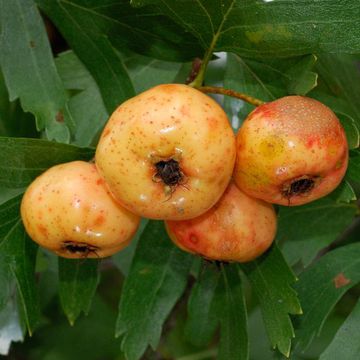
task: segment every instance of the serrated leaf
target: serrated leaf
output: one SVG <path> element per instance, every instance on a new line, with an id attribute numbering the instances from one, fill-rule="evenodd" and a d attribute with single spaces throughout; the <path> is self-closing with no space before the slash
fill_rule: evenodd
<path id="1" fill-rule="evenodd" d="M 197 346 L 203 347 L 209 343 L 218 325 L 218 320 L 214 310 L 214 300 L 220 276 L 220 272 L 216 265 L 208 263 L 203 260 L 199 275 L 195 284 L 192 289 L 188 302 L 188 315 L 185 326 L 185 335 L 188 341 Z"/>
<path id="2" fill-rule="evenodd" d="M 167 15 L 199 39 L 204 48 L 208 48 L 212 43 L 216 42 L 215 51 L 227 51 L 250 57 L 286 57 L 324 52 L 331 53 L 340 52 L 356 53 L 360 51 L 358 19 L 359 9 L 357 1 L 349 0 L 332 0 L 331 4 L 326 0 L 313 1 L 309 0 L 286 2 L 249 0 L 245 3 L 240 0 L 222 0 L 200 1 L 184 0 L 180 1 L 166 0 L 134 0 L 130 2 L 135 6 L 154 4 L 162 13 Z"/>
<path id="3" fill-rule="evenodd" d="M 359 147 L 360 141 L 360 134 L 359 129 L 356 124 L 354 119 L 349 116 L 349 115 L 337 112 L 339 113 L 336 114 L 340 121 L 345 131 L 349 148 L 350 149 L 355 149 Z"/>
<path id="4" fill-rule="evenodd" d="M 0 310 L 0 355 L 8 355 L 10 348 L 11 343 L 14 342 L 23 341 L 23 337 L 24 338 L 17 307 L 15 299 L 9 299 L 6 305 L 6 307 Z"/>
<path id="5" fill-rule="evenodd" d="M 73 325 L 82 311 L 87 315 L 90 309 L 93 298 L 100 279 L 98 271 L 99 260 L 83 259 L 76 260 L 72 259 L 67 259 L 59 257 L 58 261 L 59 287 L 59 294 L 62 307 L 71 325 Z"/>
<path id="6" fill-rule="evenodd" d="M 4 263 L 11 275 L 15 279 L 19 296 L 21 303 L 21 310 L 28 330 L 31 335 L 38 322 L 40 317 L 39 300 L 35 280 L 35 268 L 37 248 L 36 244 L 30 240 L 25 231 L 20 218 L 20 196 L 5 203 L 0 206 L 0 213 L 4 214 L 8 213 L 8 218 L 3 218 L 4 222 L 12 226 L 1 226 L 0 251 L 0 261 Z M 16 201 L 18 207 L 17 214 L 14 213 L 14 208 Z M 7 213 L 6 209 L 13 209 Z"/>
<path id="7" fill-rule="evenodd" d="M 57 164 L 77 160 L 90 160 L 94 154 L 94 149 L 86 148 L 80 148 L 75 146 L 50 142 L 45 140 L 16 138 L 0 138 L 0 186 L 7 188 L 21 188 L 25 187 L 37 176 L 50 167 Z"/>
<path id="8" fill-rule="evenodd" d="M 318 74 L 312 71 L 313 68 L 318 58 L 314 55 L 308 55 L 300 59 L 296 64 L 291 67 L 286 71 L 286 75 L 289 77 L 289 81 L 287 85 L 287 89 L 289 94 L 301 95 L 305 95 L 315 87 L 317 86 Z"/>
<path id="9" fill-rule="evenodd" d="M 292 287 L 296 280 L 296 278 L 277 246 L 273 245 L 269 251 L 259 258 L 249 263 L 244 264 L 241 266 L 250 281 L 251 286 L 259 301 L 266 329 L 271 343 L 274 348 L 277 347 L 280 352 L 288 357 L 290 352 L 292 339 L 294 336 L 294 332 L 291 320 L 289 314 L 302 314 L 300 303 L 295 291 Z"/>
<path id="10" fill-rule="evenodd" d="M 216 303 L 216 312 L 220 322 L 220 341 L 217 359 L 222 360 L 247 360 L 249 357 L 249 347 L 247 329 L 247 312 L 242 288 L 242 284 L 238 268 L 236 264 L 230 265 L 221 264 L 222 275 L 220 284 L 217 292 Z"/>
<path id="11" fill-rule="evenodd" d="M 321 355 L 319 360 L 353 360 L 359 357 L 360 351 L 360 343 L 359 339 L 358 334 L 360 334 L 360 301 L 358 300 L 357 304 L 340 328 L 331 343 Z"/>
<path id="12" fill-rule="evenodd" d="M 56 60 L 56 65 L 59 73 L 64 83 L 65 88 L 69 90 L 79 90 L 81 91 L 71 97 L 68 105 L 74 119 L 76 127 L 73 133 L 74 140 L 71 143 L 81 146 L 89 146 L 94 142 L 94 138 L 98 135 L 108 118 L 108 112 L 107 112 L 98 87 L 95 81 L 89 72 L 72 51 L 68 51 L 61 54 Z"/>
<path id="13" fill-rule="evenodd" d="M 330 197 L 326 197 L 308 204 L 296 207 L 280 207 L 278 219 L 278 229 L 277 240 L 283 244 L 282 247 L 285 257 L 290 264 L 295 264 L 300 259 L 306 267 L 315 257 L 320 250 L 333 242 L 346 228 L 352 221 L 356 213 L 357 209 L 356 205 L 342 202 L 336 202 Z"/>
<path id="14" fill-rule="evenodd" d="M 83 62 L 94 78 L 99 87 L 105 105 L 108 113 L 112 113 L 118 105 L 129 98 L 134 96 L 135 94 L 131 81 L 121 59 L 112 46 L 108 38 L 104 36 L 99 28 L 98 22 L 92 20 L 92 9 L 84 7 L 82 1 L 44 0 L 35 0 L 41 9 L 47 14 L 55 24 L 79 58 Z M 90 13 L 90 17 L 86 16 Z"/>
<path id="15" fill-rule="evenodd" d="M 24 110 L 32 113 L 36 117 L 38 130 L 46 130 L 46 135 L 50 140 L 54 139 L 61 142 L 68 142 L 70 138 L 69 128 L 73 127 L 72 119 L 66 105 L 67 97 L 55 67 L 43 22 L 33 0 L 15 0 L 11 1 L 1 0 L 0 5 L 0 21 L 2 28 L 0 40 L 1 50 L 0 60 L 3 73 L 5 78 L 11 102 L 19 97 Z"/>
<path id="16" fill-rule="evenodd" d="M 307 269 L 299 276 L 299 280 L 295 287 L 301 302 L 303 310 L 303 316 L 300 317 L 296 326 L 296 350 L 305 350 L 316 335 L 318 336 L 328 315 L 345 292 L 360 281 L 360 243 L 355 243 L 337 249 L 327 254 Z"/>
<path id="17" fill-rule="evenodd" d="M 129 274 L 125 282 L 119 305 L 119 314 L 116 326 L 116 336 L 122 336 L 122 349 L 128 360 L 138 360 L 149 345 L 155 350 L 158 345 L 163 323 L 173 307 L 185 289 L 188 274 L 192 260 L 192 257 L 174 246 L 167 236 L 163 223 L 159 221 L 150 221 L 139 241 Z"/>

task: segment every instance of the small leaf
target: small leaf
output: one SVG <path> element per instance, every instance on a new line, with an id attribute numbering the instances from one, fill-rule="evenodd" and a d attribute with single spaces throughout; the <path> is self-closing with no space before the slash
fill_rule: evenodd
<path id="1" fill-rule="evenodd" d="M 119 314 L 116 327 L 116 336 L 122 336 L 122 349 L 128 360 L 136 360 L 140 358 L 149 344 L 153 349 L 157 348 L 160 338 L 163 323 L 173 307 L 185 289 L 188 274 L 192 260 L 192 257 L 174 246 L 167 235 L 162 222 L 158 221 L 149 221 L 148 225 L 144 231 L 138 244 L 129 274 L 125 281 L 119 306 Z"/>
<path id="2" fill-rule="evenodd" d="M 99 88 L 89 72 L 72 51 L 68 51 L 61 54 L 56 60 L 56 65 L 59 73 L 64 83 L 65 88 L 69 90 L 81 90 L 70 98 L 68 105 L 70 111 L 73 117 L 76 126 L 73 132 L 74 139 L 71 143 L 81 146 L 88 146 L 92 144 L 104 125 L 108 118 L 108 114 L 105 107 Z"/>
<path id="3" fill-rule="evenodd" d="M 329 197 L 326 197 L 308 204 L 296 207 L 280 207 L 277 240 L 283 244 L 282 248 L 287 261 L 294 265 L 300 259 L 306 267 L 315 257 L 319 251 L 333 242 L 347 227 L 352 222 L 357 210 L 356 204 L 349 204 L 342 202 L 336 202 Z"/>
<path id="4" fill-rule="evenodd" d="M 10 100 L 20 99 L 23 109 L 34 114 L 37 122 L 37 129 L 46 131 L 46 135 L 50 140 L 54 139 L 61 142 L 67 142 L 71 139 L 69 129 L 66 125 L 72 128 L 73 124 L 71 116 L 66 107 L 67 97 L 54 63 L 44 24 L 33 0 L 16 0 L 10 1 L 0 0 L 0 22 L 2 26 L 0 41 L 1 47 L 0 62 L 9 92 Z"/>
<path id="5" fill-rule="evenodd" d="M 301 302 L 304 314 L 298 320 L 296 327 L 296 349 L 304 351 L 308 346 L 315 336 L 318 336 L 329 314 L 339 300 L 346 291 L 357 284 L 360 280 L 360 243 L 355 243 L 334 250 L 327 254 L 307 269 L 299 276 L 299 280 L 295 287 Z"/>
<path id="6" fill-rule="evenodd" d="M 273 245 L 271 249 L 258 259 L 246 264 L 242 264 L 242 268 L 246 274 L 259 301 L 266 329 L 271 343 L 274 348 L 277 347 L 280 352 L 288 357 L 290 353 L 291 345 L 291 341 L 294 336 L 294 332 L 291 320 L 288 314 L 302 314 L 301 306 L 295 291 L 292 287 L 296 280 L 296 278 L 277 246 Z"/>
<path id="7" fill-rule="evenodd" d="M 319 360 L 354 360 L 359 356 L 360 352 L 360 343 L 359 339 L 360 329 L 360 301 L 358 300 L 357 304 L 340 328 L 332 341 L 325 351 L 320 356 Z"/>
<path id="8" fill-rule="evenodd" d="M 304 57 L 293 66 L 288 69 L 286 73 L 290 80 L 287 85 L 287 89 L 289 94 L 301 95 L 305 95 L 315 87 L 317 86 L 318 73 L 311 71 L 318 58 L 314 55 L 309 55 Z"/>
<path id="9" fill-rule="evenodd" d="M 218 291 L 216 301 L 217 314 L 220 322 L 220 341 L 217 359 L 222 360 L 247 360 L 249 357 L 249 346 L 247 330 L 247 313 L 240 275 L 237 265 L 227 265 L 221 264 L 222 272 L 222 279 Z"/>
<path id="10" fill-rule="evenodd" d="M 81 61 L 83 62 L 94 78 L 102 95 L 103 100 L 108 113 L 112 113 L 118 105 L 135 95 L 134 89 L 128 74 L 122 62 L 120 57 L 112 46 L 107 37 L 102 34 L 99 23 L 92 20 L 93 9 L 84 7 L 75 0 L 71 2 L 60 0 L 37 0 L 38 4 L 45 13 L 50 17 Z"/>
<path id="11" fill-rule="evenodd" d="M 337 112 L 336 114 L 338 117 L 345 131 L 349 148 L 350 149 L 355 149 L 359 147 L 360 141 L 360 135 L 359 130 L 356 124 L 354 119 L 349 116 L 349 115 Z"/>
<path id="12" fill-rule="evenodd" d="M 199 347 L 203 347 L 209 343 L 218 325 L 218 321 L 214 309 L 214 300 L 220 275 L 219 269 L 215 265 L 203 260 L 198 279 L 192 289 L 190 297 L 188 301 L 188 316 L 185 327 L 185 335 L 189 342 Z"/>
<path id="13" fill-rule="evenodd" d="M 25 187 L 37 176 L 50 167 L 57 164 L 77 160 L 90 160 L 94 154 L 94 149 L 86 148 L 80 148 L 75 146 L 55 143 L 44 140 L 16 138 L 0 138 L 0 186 L 8 188 L 21 188 Z"/>
<path id="14" fill-rule="evenodd" d="M 99 265 L 99 260 L 83 259 L 76 260 L 72 259 L 66 259 L 59 257 L 58 261 L 59 271 L 59 294 L 62 307 L 71 325 L 73 325 L 82 311 L 87 315 L 90 309 L 92 300 L 95 294 L 99 282 L 98 263 Z"/>

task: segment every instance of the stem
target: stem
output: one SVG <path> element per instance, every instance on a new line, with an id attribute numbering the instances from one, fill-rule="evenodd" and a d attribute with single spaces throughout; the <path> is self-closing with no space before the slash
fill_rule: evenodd
<path id="1" fill-rule="evenodd" d="M 205 93 L 209 93 L 220 94 L 230 96 L 239 99 L 243 100 L 255 106 L 259 106 L 265 103 L 264 101 L 255 98 L 245 94 L 235 91 L 231 89 L 226 89 L 221 87 L 209 86 L 201 86 L 196 88 L 198 90 Z"/>
<path id="2" fill-rule="evenodd" d="M 213 39 L 203 58 L 201 66 L 199 71 L 195 79 L 190 83 L 188 85 L 193 87 L 196 88 L 200 88 L 204 82 L 204 78 L 207 67 L 210 60 L 212 56 L 215 45 L 219 34 L 217 34 Z"/>

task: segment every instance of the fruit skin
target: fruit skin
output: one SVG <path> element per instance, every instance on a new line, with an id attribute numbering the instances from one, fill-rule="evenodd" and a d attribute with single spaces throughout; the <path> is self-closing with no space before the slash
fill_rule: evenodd
<path id="1" fill-rule="evenodd" d="M 234 174 L 236 184 L 249 195 L 277 204 L 291 206 L 304 204 L 324 196 L 336 188 L 341 181 L 346 171 L 348 162 L 348 147 L 345 133 L 337 117 L 328 107 L 313 99 L 299 96 L 288 96 L 258 107 L 247 118 L 237 134 L 237 157 Z M 308 189 L 300 187 L 305 183 L 309 178 Z"/>
<path id="2" fill-rule="evenodd" d="M 231 178 L 235 160 L 235 137 L 224 111 L 213 99 L 186 85 L 174 84 L 166 84 L 154 87 L 127 101 L 117 108 L 112 115 L 103 132 L 96 150 L 96 163 L 100 172 L 114 195 L 127 209 L 139 215 L 154 219 L 169 219 L 176 220 L 192 218 L 205 212 L 215 204 L 225 190 Z M 178 162 L 183 178 L 177 185 L 166 185 L 157 175 L 156 162 L 174 159 Z M 177 179 L 177 175 L 171 179 Z"/>
<path id="3" fill-rule="evenodd" d="M 21 215 L 26 231 L 35 242 L 63 257 L 70 258 L 95 258 L 109 256 L 125 247 L 129 243 L 139 224 L 140 218 L 120 206 L 111 196 L 103 180 L 98 173 L 95 165 L 81 161 L 75 161 L 69 163 L 57 165 L 49 169 L 34 180 L 24 194 L 21 205 Z M 86 246 L 83 251 L 70 251 L 71 246 Z"/>
<path id="4" fill-rule="evenodd" d="M 259 256 L 269 248 L 273 241 L 276 233 L 277 219 L 273 206 L 261 200 L 252 198 L 244 193 L 232 182 L 228 187 L 218 203 L 212 208 L 204 214 L 199 217 L 193 219 L 181 221 L 167 221 L 165 222 L 168 233 L 173 242 L 182 249 L 188 252 L 200 255 L 208 259 L 223 261 L 247 262 L 252 260 Z"/>

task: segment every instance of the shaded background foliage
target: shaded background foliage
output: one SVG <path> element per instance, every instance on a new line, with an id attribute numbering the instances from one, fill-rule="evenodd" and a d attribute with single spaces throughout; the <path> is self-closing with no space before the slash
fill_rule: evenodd
<path id="1" fill-rule="evenodd" d="M 0 354 L 15 358 L 38 359 L 201 359 L 280 359 L 290 355 L 290 359 L 353 360 L 360 356 L 360 342 L 356 336 L 360 331 L 359 293 L 360 267 L 359 223 L 357 199 L 360 193 L 360 162 L 359 139 L 360 117 L 360 3 L 356 0 L 311 1 L 210 0 L 0 0 Z M 132 244 L 122 252 L 109 259 L 72 261 L 60 259 L 33 244 L 24 231 L 19 214 L 19 206 L 24 189 L 38 175 L 52 165 L 73 160 L 91 160 L 100 132 L 109 115 L 119 103 L 156 84 L 172 82 L 185 83 L 194 57 L 202 57 L 208 49 L 222 53 L 211 62 L 205 80 L 205 84 L 222 85 L 267 101 L 289 94 L 308 95 L 325 103 L 337 113 L 345 128 L 351 149 L 349 169 L 343 183 L 331 195 L 310 204 L 294 208 L 278 207 L 279 227 L 276 243 L 268 253 L 248 264 L 216 266 L 180 251 L 168 239 L 161 222 L 144 220 Z M 253 107 L 236 99 L 220 98 L 235 131 Z"/>

